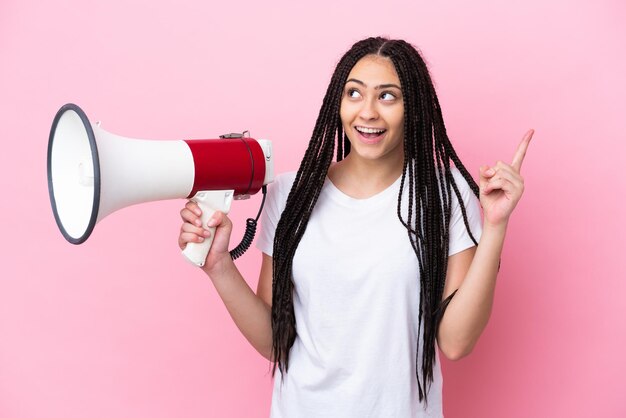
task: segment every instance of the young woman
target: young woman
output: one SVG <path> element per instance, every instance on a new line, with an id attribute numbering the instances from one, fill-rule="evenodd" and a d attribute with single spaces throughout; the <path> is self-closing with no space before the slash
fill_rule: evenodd
<path id="1" fill-rule="evenodd" d="M 256 295 L 247 285 L 228 254 L 231 221 L 217 212 L 207 224 L 218 228 L 204 270 L 211 279 L 234 320 L 249 342 L 277 368 L 271 417 L 409 417 L 442 416 L 442 381 L 436 346 L 450 359 L 460 359 L 471 351 L 489 320 L 500 257 L 508 220 L 524 189 L 520 169 L 533 130 L 526 133 L 511 164 L 502 163 L 481 167 L 478 186 L 458 158 L 446 134 L 439 102 L 425 64 L 416 49 L 402 40 L 371 38 L 355 43 L 337 65 L 326 94 L 308 148 L 297 173 L 280 175 L 269 191 L 258 243 L 263 259 Z M 200 209 L 191 201 L 181 212 L 183 222 L 178 245 L 201 241 L 210 234 L 199 221 Z M 484 211 L 482 223 L 478 197 Z"/>

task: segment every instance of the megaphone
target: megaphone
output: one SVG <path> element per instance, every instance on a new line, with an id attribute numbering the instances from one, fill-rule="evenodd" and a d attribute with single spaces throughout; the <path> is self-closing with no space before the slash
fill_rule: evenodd
<path id="1" fill-rule="evenodd" d="M 70 103 L 61 107 L 54 118 L 49 138 L 47 157 L 48 188 L 55 220 L 65 239 L 72 244 L 81 244 L 88 239 L 97 223 L 118 209 L 143 202 L 179 198 L 186 198 L 196 201 L 202 210 L 203 227 L 215 211 L 229 212 L 232 200 L 246 198 L 260 190 L 274 179 L 272 145 L 268 140 L 256 140 L 243 135 L 230 134 L 216 139 L 194 140 L 151 140 L 126 138 L 106 131 L 97 123 L 92 125 L 80 107 Z M 215 228 L 211 228 L 213 233 L 201 243 L 189 243 L 183 252 L 186 258 L 197 266 L 203 266 L 213 239 Z"/>

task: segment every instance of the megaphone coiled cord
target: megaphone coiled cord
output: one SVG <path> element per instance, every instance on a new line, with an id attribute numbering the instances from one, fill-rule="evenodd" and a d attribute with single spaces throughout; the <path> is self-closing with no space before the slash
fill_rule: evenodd
<path id="1" fill-rule="evenodd" d="M 256 218 L 248 218 L 246 221 L 246 226 L 243 238 L 237 247 L 230 251 L 231 258 L 234 260 L 238 258 L 244 254 L 248 250 L 252 243 L 254 239 L 256 231 L 257 225 L 258 220 L 262 212 L 266 196 L 266 188 L 265 184 L 262 188 L 262 193 L 263 195 L 261 204 L 258 212 Z"/>

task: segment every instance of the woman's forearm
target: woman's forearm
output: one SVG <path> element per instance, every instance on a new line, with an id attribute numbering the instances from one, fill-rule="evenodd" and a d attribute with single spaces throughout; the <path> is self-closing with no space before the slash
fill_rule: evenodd
<path id="1" fill-rule="evenodd" d="M 492 308 L 499 263 L 507 227 L 506 223 L 498 225 L 485 224 L 483 230 L 480 241 L 466 275 L 461 285 L 449 304 L 441 321 L 438 332 L 438 342 L 440 347 L 449 359 L 459 359 L 470 353 L 488 322 Z"/>
<path id="2" fill-rule="evenodd" d="M 228 258 L 218 268 L 214 268 L 211 272 L 207 272 L 234 322 L 245 337 L 256 350 L 267 359 L 271 359 L 272 339 L 271 316 L 271 308 L 259 297 L 253 292 L 236 267 L 232 260 Z"/>

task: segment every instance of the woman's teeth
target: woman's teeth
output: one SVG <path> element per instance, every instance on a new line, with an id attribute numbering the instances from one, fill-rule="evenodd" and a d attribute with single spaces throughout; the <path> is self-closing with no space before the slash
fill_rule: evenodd
<path id="1" fill-rule="evenodd" d="M 358 127 L 356 128 L 355 128 L 363 137 L 368 138 L 373 138 L 377 137 L 382 134 L 386 131 L 385 129 L 369 128 L 362 127 Z"/>
<path id="2" fill-rule="evenodd" d="M 362 133 L 383 133 L 385 130 L 386 129 L 368 128 L 362 127 L 358 127 L 355 129 Z"/>

